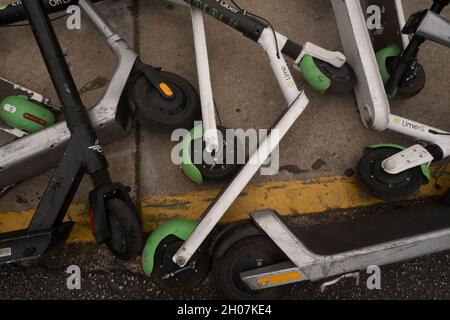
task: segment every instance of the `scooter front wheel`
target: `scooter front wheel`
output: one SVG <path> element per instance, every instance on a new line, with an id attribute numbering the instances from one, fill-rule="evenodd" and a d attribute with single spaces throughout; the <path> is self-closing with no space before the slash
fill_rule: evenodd
<path id="1" fill-rule="evenodd" d="M 358 164 L 357 172 L 359 182 L 362 188 L 371 195 L 381 200 L 390 201 L 395 201 L 402 200 L 417 193 L 424 182 L 423 174 L 420 166 L 416 167 L 397 174 L 389 174 L 383 169 L 382 164 L 385 160 L 402 150 L 393 147 L 369 148 Z"/>
<path id="2" fill-rule="evenodd" d="M 133 209 L 128 206 L 125 202 L 117 198 L 114 198 L 107 200 L 106 205 L 109 223 L 110 225 L 111 235 L 110 239 L 106 242 L 106 245 L 115 256 L 122 260 L 130 260 L 141 254 L 144 242 L 141 222 L 140 222 Z"/>
<path id="3" fill-rule="evenodd" d="M 240 240 L 236 242 L 219 258 L 213 262 L 212 270 L 218 292 L 222 296 L 228 299 L 235 300 L 273 300 L 282 298 L 291 287 L 286 285 L 258 290 L 252 290 L 241 280 L 240 273 L 288 261 L 288 259 L 285 255 L 268 237 L 262 235 L 260 236 L 251 236 Z"/>
<path id="4" fill-rule="evenodd" d="M 174 96 L 171 99 L 162 97 L 160 93 L 155 89 L 147 78 L 143 75 L 139 76 L 133 84 L 132 93 L 132 103 L 135 107 L 137 118 L 140 124 L 151 127 L 155 127 L 166 131 L 170 131 L 181 128 L 192 128 L 194 122 L 201 114 L 200 102 L 196 91 L 192 85 L 185 79 L 173 73 L 160 71 L 161 80 L 169 87 Z"/>
<path id="5" fill-rule="evenodd" d="M 230 138 L 226 132 L 226 128 L 222 127 L 218 127 L 220 143 L 219 151 L 211 154 L 207 154 L 205 141 L 203 139 L 203 128 L 200 126 L 195 128 L 190 132 L 190 136 L 185 138 L 187 142 L 183 149 L 183 158 L 182 169 L 185 175 L 193 182 L 200 185 L 207 180 L 221 181 L 230 179 L 237 173 L 245 159 L 245 149 L 239 138 L 235 134 Z M 209 160 L 204 157 L 209 155 Z"/>

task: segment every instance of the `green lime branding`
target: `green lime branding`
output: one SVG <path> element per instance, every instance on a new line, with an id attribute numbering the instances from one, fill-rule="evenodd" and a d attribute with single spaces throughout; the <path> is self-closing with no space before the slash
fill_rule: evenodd
<path id="1" fill-rule="evenodd" d="M 211 9 L 209 12 L 210 15 L 216 18 L 220 17 L 219 16 L 219 11 L 216 9 Z"/>
<path id="2" fill-rule="evenodd" d="M 425 132 L 425 126 L 421 124 L 416 123 L 405 119 L 401 121 L 401 125 L 406 128 L 411 129 L 416 131 Z"/>
<path id="3" fill-rule="evenodd" d="M 286 66 L 283 66 L 282 69 L 285 79 L 288 83 L 288 86 L 291 87 L 294 85 L 292 77 L 289 70 Z"/>
<path id="4" fill-rule="evenodd" d="M 203 7 L 203 2 L 200 0 L 194 0 L 192 3 L 193 6 L 197 8 L 202 9 Z"/>
<path id="5" fill-rule="evenodd" d="M 400 125 L 401 123 L 401 119 L 399 118 L 394 118 L 393 122 L 395 123 L 393 124 Z"/>

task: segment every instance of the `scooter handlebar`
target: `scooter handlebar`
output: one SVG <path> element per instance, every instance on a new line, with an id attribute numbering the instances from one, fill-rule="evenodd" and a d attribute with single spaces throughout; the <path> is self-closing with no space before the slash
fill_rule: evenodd
<path id="1" fill-rule="evenodd" d="M 27 19 L 21 0 L 2 7 L 0 10 L 0 26 L 8 25 L 26 20 Z M 69 6 L 78 4 L 80 0 L 70 0 L 62 1 L 50 0 L 42 1 L 44 8 L 47 14 L 59 12 L 66 10 Z M 95 3 L 103 0 L 92 0 Z"/>

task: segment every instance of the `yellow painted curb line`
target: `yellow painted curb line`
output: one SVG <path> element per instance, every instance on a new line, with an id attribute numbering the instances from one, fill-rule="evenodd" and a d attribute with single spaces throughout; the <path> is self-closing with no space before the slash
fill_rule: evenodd
<path id="1" fill-rule="evenodd" d="M 229 222 L 241 220 L 248 218 L 248 214 L 256 210 L 271 208 L 283 215 L 295 215 L 319 213 L 331 210 L 356 208 L 380 204 L 379 200 L 369 197 L 358 188 L 355 178 L 337 177 L 324 177 L 324 178 L 296 181 L 268 182 L 249 185 L 235 202 L 221 222 Z M 197 220 L 218 193 L 220 189 L 210 189 L 179 195 L 157 195 L 143 198 L 140 202 L 140 207 L 146 232 L 150 231 L 169 219 L 174 218 L 181 218 Z M 87 205 L 72 205 L 65 220 L 77 222 L 70 237 L 69 241 L 88 241 L 92 240 L 90 229 L 88 210 Z M 450 185 L 450 165 L 442 167 L 434 167 L 432 171 L 434 178 L 429 184 L 421 188 L 418 198 L 424 198 L 442 195 Z M 14 212 L 0 213 L 0 232 L 4 232 L 26 228 L 35 210 L 28 210 L 23 212 Z"/>

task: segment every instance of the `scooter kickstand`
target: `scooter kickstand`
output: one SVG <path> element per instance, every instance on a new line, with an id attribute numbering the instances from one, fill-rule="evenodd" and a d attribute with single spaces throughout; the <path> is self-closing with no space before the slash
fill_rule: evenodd
<path id="1" fill-rule="evenodd" d="M 356 280 L 356 286 L 359 286 L 360 280 L 360 276 L 359 272 L 355 272 L 351 273 L 345 274 L 333 280 L 323 283 L 320 288 L 320 292 L 323 293 L 326 289 L 326 288 L 334 285 L 340 282 L 345 279 L 350 278 L 355 278 Z"/>
<path id="2" fill-rule="evenodd" d="M 11 190 L 16 186 L 14 183 L 13 185 L 9 185 L 3 188 L 0 188 L 0 199 L 7 193 Z"/>

